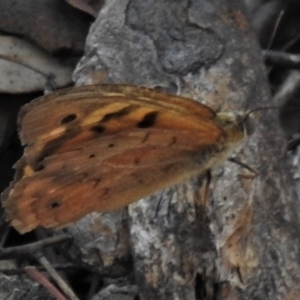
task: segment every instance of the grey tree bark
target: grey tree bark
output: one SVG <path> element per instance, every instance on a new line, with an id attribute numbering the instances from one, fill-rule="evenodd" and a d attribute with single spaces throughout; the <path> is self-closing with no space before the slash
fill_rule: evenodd
<path id="1" fill-rule="evenodd" d="M 128 210 L 119 211 L 112 214 L 93 214 L 67 229 L 75 236 L 85 262 L 109 273 L 132 255 L 135 275 L 133 282 L 123 265 L 123 281 L 108 285 L 105 291 L 99 294 L 97 299 L 113 299 L 111 295 L 124 299 L 124 285 L 128 299 L 133 299 L 137 290 L 141 299 L 239 299 L 243 300 L 290 299 L 299 299 L 300 259 L 300 246 L 299 202 L 294 187 L 294 182 L 285 159 L 285 142 L 278 126 L 277 113 L 270 111 L 262 113 L 257 122 L 256 132 L 236 155 L 259 172 L 259 177 L 238 176 L 246 171 L 230 163 L 226 163 L 214 171 L 208 200 L 203 197 L 205 180 L 199 178 L 177 185 L 131 205 Z M 243 110 L 271 104 L 265 72 L 259 48 L 246 16 L 245 8 L 241 1 L 177 0 L 109 0 L 105 5 L 91 29 L 86 46 L 86 54 L 78 66 L 74 76 L 78 85 L 94 83 L 122 83 L 160 88 L 165 91 L 186 96 L 209 105 L 219 111 Z"/>

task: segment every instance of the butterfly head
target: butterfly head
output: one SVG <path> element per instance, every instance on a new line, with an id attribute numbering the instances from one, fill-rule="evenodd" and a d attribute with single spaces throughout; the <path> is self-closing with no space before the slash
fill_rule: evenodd
<path id="1" fill-rule="evenodd" d="M 233 142 L 239 141 L 251 135 L 252 135 L 255 130 L 255 124 L 253 119 L 251 115 L 248 113 L 243 112 L 239 111 L 235 111 L 231 112 L 226 112 L 218 113 L 217 115 L 217 119 L 220 124 L 230 140 Z"/>
<path id="2" fill-rule="evenodd" d="M 274 107 L 262 107 L 251 110 L 247 112 L 237 111 L 221 113 L 218 113 L 217 116 L 218 121 L 221 125 L 229 137 L 234 140 L 235 139 L 239 140 L 239 139 L 248 137 L 254 133 L 256 127 L 255 124 L 255 117 L 256 113 L 262 110 L 271 109 L 279 109 L 279 107 L 272 106 Z"/>

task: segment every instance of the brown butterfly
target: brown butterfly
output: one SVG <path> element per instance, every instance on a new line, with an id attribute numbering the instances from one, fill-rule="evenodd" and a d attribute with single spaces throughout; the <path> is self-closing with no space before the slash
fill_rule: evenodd
<path id="1" fill-rule="evenodd" d="M 208 170 L 224 160 L 248 134 L 249 117 L 244 113 L 215 113 L 211 108 L 189 99 L 160 92 L 142 87 L 119 85 L 94 85 L 61 90 L 37 99 L 24 106 L 19 114 L 20 135 L 22 142 L 26 147 L 23 158 L 16 164 L 17 173 L 14 181 L 3 195 L 3 206 L 12 225 L 22 234 L 39 226 L 50 227 L 62 227 L 81 218 L 88 213 L 95 211 L 105 212 L 121 208 L 143 197 Z"/>

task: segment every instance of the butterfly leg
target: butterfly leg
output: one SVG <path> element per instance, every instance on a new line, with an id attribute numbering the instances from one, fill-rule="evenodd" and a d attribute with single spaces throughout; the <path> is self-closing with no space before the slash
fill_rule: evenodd
<path id="1" fill-rule="evenodd" d="M 253 173 L 253 176 L 250 177 L 246 175 L 241 175 L 240 173 L 240 177 L 242 177 L 252 179 L 256 178 L 259 174 L 259 173 L 252 168 L 247 165 L 248 164 L 243 163 L 235 158 L 229 158 L 228 161 L 232 162 L 248 170 L 252 173 Z"/>
<path id="2" fill-rule="evenodd" d="M 211 182 L 212 176 L 210 169 L 208 170 L 207 170 L 205 174 L 206 180 L 206 181 L 203 194 L 203 204 L 206 205 L 208 197 L 209 191 L 209 187 Z"/>
<path id="3" fill-rule="evenodd" d="M 287 148 L 287 151 L 292 151 L 292 152 L 296 150 L 300 144 L 300 138 L 299 133 L 297 136 L 293 137 L 292 138 L 288 140 L 286 148 Z"/>
<path id="4" fill-rule="evenodd" d="M 155 211 L 155 218 L 159 217 L 158 216 L 158 212 L 161 206 L 161 205 L 163 198 L 161 195 L 157 203 L 157 205 Z"/>

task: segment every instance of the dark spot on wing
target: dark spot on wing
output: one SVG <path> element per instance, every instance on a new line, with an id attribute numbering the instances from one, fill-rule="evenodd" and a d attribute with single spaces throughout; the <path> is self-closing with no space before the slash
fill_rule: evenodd
<path id="1" fill-rule="evenodd" d="M 177 137 L 175 136 L 174 135 L 171 139 L 171 141 L 168 146 L 170 147 L 171 146 L 175 145 L 177 142 Z"/>
<path id="2" fill-rule="evenodd" d="M 118 111 L 106 114 L 107 115 L 104 115 L 100 122 L 104 123 L 114 119 L 117 119 L 128 114 L 132 109 L 130 106 L 128 107 L 126 107 Z"/>
<path id="3" fill-rule="evenodd" d="M 137 182 L 140 184 L 143 184 L 144 182 L 145 181 L 141 178 L 137 178 Z"/>
<path id="4" fill-rule="evenodd" d="M 67 124 L 73 121 L 77 118 L 77 115 L 75 114 L 70 114 L 68 115 L 61 120 L 61 124 Z"/>
<path id="5" fill-rule="evenodd" d="M 91 131 L 98 134 L 103 133 L 105 131 L 105 127 L 98 125 L 94 125 L 96 126 L 92 126 L 90 129 L 90 131 Z"/>
<path id="6" fill-rule="evenodd" d="M 36 172 L 39 171 L 43 170 L 45 167 L 42 162 L 43 160 L 44 159 L 39 159 L 38 163 L 37 161 L 38 165 L 38 166 L 35 170 Z"/>
<path id="7" fill-rule="evenodd" d="M 148 112 L 150 113 L 145 114 L 143 118 L 137 125 L 138 128 L 148 128 L 154 125 L 156 121 L 158 114 L 157 110 L 152 112 Z"/>
<path id="8" fill-rule="evenodd" d="M 115 146 L 114 144 L 110 144 L 109 143 L 108 148 L 111 148 Z"/>
<path id="9" fill-rule="evenodd" d="M 50 209 L 55 209 L 61 206 L 62 203 L 59 201 L 53 201 L 49 206 Z"/>
<path id="10" fill-rule="evenodd" d="M 95 156 L 95 154 L 91 154 L 90 153 L 89 158 L 94 158 Z"/>
<path id="11" fill-rule="evenodd" d="M 109 193 L 110 189 L 106 187 L 103 188 L 103 192 L 101 196 L 102 197 L 103 197 Z M 101 199 L 101 198 L 100 197 L 100 199 Z"/>

